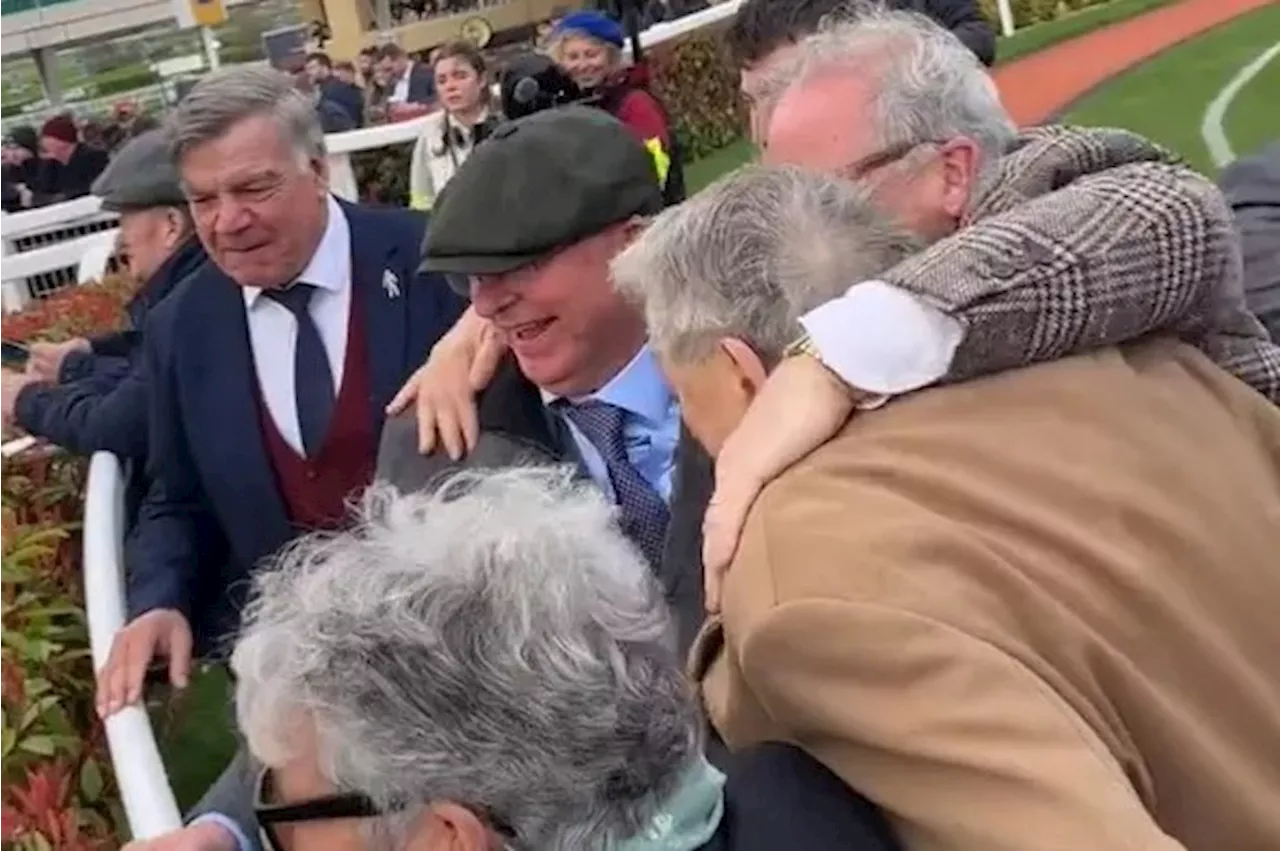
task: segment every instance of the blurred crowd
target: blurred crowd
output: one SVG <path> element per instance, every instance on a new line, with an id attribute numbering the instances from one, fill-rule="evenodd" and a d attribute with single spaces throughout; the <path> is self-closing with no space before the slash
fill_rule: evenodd
<path id="1" fill-rule="evenodd" d="M 158 125 L 156 121 L 140 111 L 136 102 L 125 100 L 115 104 L 108 119 L 81 121 L 68 112 L 47 119 L 38 129 L 28 125 L 17 126 L 5 136 L 3 143 L 3 209 L 7 212 L 16 212 L 88 195 L 93 182 L 105 167 L 110 156 L 126 141 Z"/>
<path id="2" fill-rule="evenodd" d="M 485 58 L 467 44 L 445 45 L 425 64 L 384 48 L 349 69 L 314 54 L 304 81 L 262 68 L 228 68 L 203 78 L 160 128 L 125 144 L 92 188 L 119 217 L 123 253 L 141 284 L 126 335 L 33 347 L 26 373 L 4 373 L 5 419 L 81 453 L 107 449 L 130 461 L 126 623 L 98 675 L 98 711 L 107 717 L 164 686 L 186 687 L 197 659 L 230 666 L 241 750 L 179 830 L 131 846 L 148 851 L 506 851 L 510 849 L 976 851 L 1275 849 L 1280 846 L 1279 726 L 1280 350 L 1255 314 L 1275 305 L 1276 148 L 1228 172 L 1223 191 L 1160 147 L 1123 129 L 1014 126 L 974 40 L 974 3 L 916 3 L 914 12 L 817 0 L 746 0 L 725 32 L 761 158 L 686 199 L 671 196 L 679 149 L 661 104 L 621 59 L 622 28 L 603 12 L 569 12 L 548 27 L 542 60 L 500 86 L 520 111 L 491 102 Z M 391 103 L 440 103 L 414 154 L 414 210 L 344 202 L 328 192 L 324 112 L 369 118 L 370 79 Z M 550 84 L 573 86 L 573 103 L 539 99 Z"/>

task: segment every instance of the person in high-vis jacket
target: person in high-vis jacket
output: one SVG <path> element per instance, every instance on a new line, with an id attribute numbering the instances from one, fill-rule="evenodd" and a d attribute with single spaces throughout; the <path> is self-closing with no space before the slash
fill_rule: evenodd
<path id="1" fill-rule="evenodd" d="M 548 37 L 548 53 L 599 107 L 611 113 L 639 137 L 651 154 L 663 188 L 664 201 L 671 205 L 684 199 L 685 191 L 682 162 L 671 121 L 666 109 L 647 87 L 648 73 L 643 63 L 630 66 L 624 64 L 622 54 L 625 33 L 619 23 L 601 12 L 579 10 L 560 19 Z"/>

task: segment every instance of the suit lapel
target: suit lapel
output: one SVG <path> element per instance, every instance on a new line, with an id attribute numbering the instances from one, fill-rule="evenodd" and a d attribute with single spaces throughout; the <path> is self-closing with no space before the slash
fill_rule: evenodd
<path id="1" fill-rule="evenodd" d="M 411 281 L 404 258 L 397 257 L 396 246 L 388 240 L 358 207 L 343 204 L 351 232 L 353 300 L 359 298 L 363 314 L 369 376 L 372 423 L 380 430 L 384 417 L 384 407 L 399 389 L 405 376 L 407 330 Z"/>
<path id="2" fill-rule="evenodd" d="M 218 474 L 206 479 L 206 487 L 227 489 L 216 502 L 221 505 L 237 505 L 261 534 L 274 539 L 276 532 L 288 530 L 287 516 L 271 471 L 261 432 L 258 401 L 255 392 L 257 381 L 241 288 L 216 271 L 210 281 L 197 283 L 201 307 L 190 314 L 204 317 L 189 330 L 196 338 L 187 349 L 192 359 L 191 417 L 187 422 L 191 436 L 192 452 L 210 458 L 207 470 Z M 266 545 L 261 551 L 273 551 L 276 545 Z"/>

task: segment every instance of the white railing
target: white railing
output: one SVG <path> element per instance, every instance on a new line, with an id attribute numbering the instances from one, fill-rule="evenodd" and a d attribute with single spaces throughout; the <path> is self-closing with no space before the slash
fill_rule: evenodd
<path id="1" fill-rule="evenodd" d="M 106 663 L 115 634 L 126 622 L 123 543 L 125 529 L 124 470 L 116 456 L 100 451 L 91 458 L 84 503 L 83 562 L 86 607 L 94 668 L 98 672 Z M 130 832 L 134 839 L 149 839 L 179 828 L 182 823 L 180 811 L 173 795 L 146 708 L 138 705 L 125 708 L 104 721 L 108 745 Z"/>
<path id="2" fill-rule="evenodd" d="M 83 560 L 87 612 L 95 671 L 105 664 L 114 635 L 124 624 L 127 611 L 124 592 L 123 540 L 125 524 L 123 501 L 124 475 L 120 461 L 111 454 L 99 452 L 91 460 L 84 509 Z M 106 728 L 113 766 L 133 838 L 151 838 L 179 827 L 182 822 L 145 708 L 134 706 L 107 719 Z M 349 161 L 350 153 L 414 140 L 429 117 L 401 123 L 357 130 L 328 137 L 333 190 L 346 198 L 356 197 Z M 11 233 L 35 234 L 96 215 L 96 199 L 82 199 L 53 207 L 4 219 L 6 246 Z M 652 46 L 732 15 L 742 0 L 732 0 L 674 22 L 658 25 L 643 33 L 642 44 Z M 5 457 L 22 451 L 36 442 L 26 437 L 3 446 Z M 76 238 L 74 251 L 67 242 L 58 247 L 69 256 L 93 247 Z M 79 265 L 82 256 L 66 257 L 63 265 Z M 1000 0 L 1001 16 L 1004 23 L 1009 0 Z M 18 258 L 9 255 L 4 261 L 6 286 L 8 266 Z M 1011 30 L 1011 17 L 1005 30 Z"/>

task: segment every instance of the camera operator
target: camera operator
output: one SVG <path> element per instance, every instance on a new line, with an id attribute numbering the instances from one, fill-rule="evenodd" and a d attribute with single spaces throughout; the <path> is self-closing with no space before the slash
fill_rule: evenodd
<path id="1" fill-rule="evenodd" d="M 611 113 L 639 137 L 653 156 L 663 188 L 665 203 L 672 204 L 683 200 L 685 192 L 682 165 L 667 111 L 647 87 L 647 73 L 643 64 L 628 66 L 623 63 L 624 30 L 619 23 L 601 12 L 577 11 L 563 17 L 552 30 L 548 39 L 548 52 L 593 104 Z"/>

